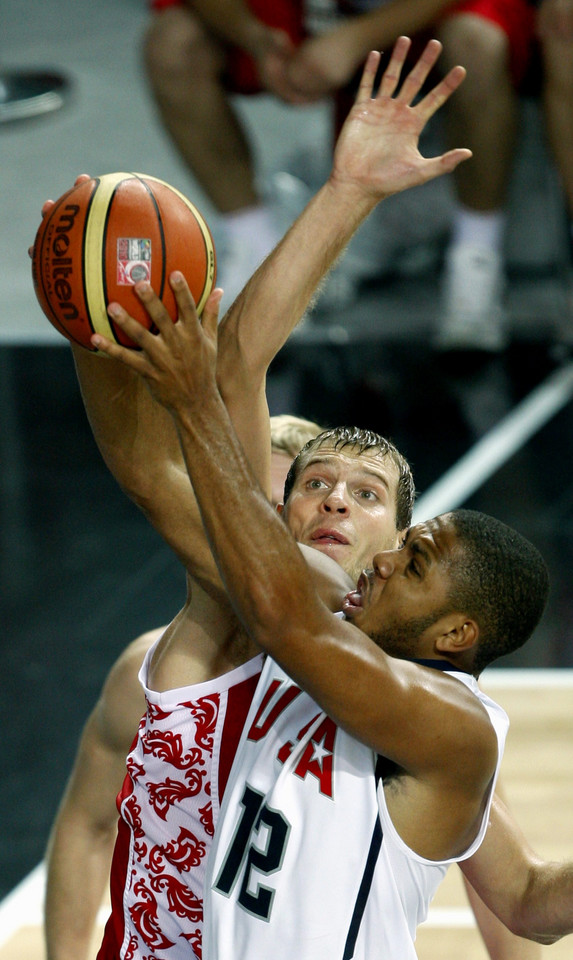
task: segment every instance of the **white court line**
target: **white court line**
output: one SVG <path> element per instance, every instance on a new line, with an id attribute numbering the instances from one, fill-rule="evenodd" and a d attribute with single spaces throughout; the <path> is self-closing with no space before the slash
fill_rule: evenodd
<path id="1" fill-rule="evenodd" d="M 568 362 L 550 375 L 493 428 L 487 433 L 450 469 L 421 496 L 414 509 L 414 522 L 419 522 L 456 508 L 465 501 L 501 466 L 562 408 L 573 397 L 573 362 Z"/>

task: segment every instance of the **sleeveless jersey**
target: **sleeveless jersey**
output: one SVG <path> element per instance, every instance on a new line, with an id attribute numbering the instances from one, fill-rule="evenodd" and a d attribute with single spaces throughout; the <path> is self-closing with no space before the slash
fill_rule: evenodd
<path id="1" fill-rule="evenodd" d="M 220 818 L 207 865 L 203 960 L 371 960 L 376 956 L 391 960 L 415 960 L 414 942 L 417 925 L 424 920 L 431 900 L 451 861 L 427 861 L 408 848 L 393 827 L 386 807 L 381 770 L 383 759 L 340 728 L 269 658 L 265 663 L 226 790 Z M 504 711 L 481 692 L 472 676 L 456 672 L 452 675 L 472 689 L 487 709 L 498 739 L 498 768 L 509 722 Z M 490 797 L 477 838 L 457 860 L 466 859 L 477 849 L 484 836 L 489 815 Z"/>
<path id="2" fill-rule="evenodd" d="M 154 645 L 147 654 L 139 675 L 148 705 L 127 761 L 127 775 L 117 800 L 120 817 L 111 873 L 111 912 L 97 960 L 188 960 L 201 957 L 205 862 L 219 814 L 220 802 L 262 666 L 262 655 L 212 681 L 159 693 L 147 687 L 147 676 Z"/>

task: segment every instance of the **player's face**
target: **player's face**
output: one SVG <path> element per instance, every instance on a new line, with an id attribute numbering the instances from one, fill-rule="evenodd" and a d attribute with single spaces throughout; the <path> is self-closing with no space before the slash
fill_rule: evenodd
<path id="1" fill-rule="evenodd" d="M 285 519 L 296 540 L 331 556 L 355 581 L 366 565 L 370 566 L 374 555 L 380 551 L 396 547 L 400 539 L 396 527 L 396 498 L 399 475 L 397 467 L 391 459 L 374 453 L 353 454 L 350 448 L 338 452 L 332 446 L 324 445 L 314 452 L 297 477 L 284 511 Z"/>
<path id="2" fill-rule="evenodd" d="M 271 454 L 271 501 L 274 507 L 283 502 L 284 484 L 289 469 L 293 459 L 287 454 L 274 451 Z"/>
<path id="3" fill-rule="evenodd" d="M 460 549 L 454 527 L 447 515 L 435 519 L 411 528 L 401 548 L 376 554 L 372 568 L 361 573 L 356 589 L 345 598 L 343 609 L 347 618 L 364 631 L 390 655 L 405 657 L 423 656 L 426 643 L 432 636 L 432 628 L 443 614 L 449 611 L 450 567 L 460 556 Z"/>

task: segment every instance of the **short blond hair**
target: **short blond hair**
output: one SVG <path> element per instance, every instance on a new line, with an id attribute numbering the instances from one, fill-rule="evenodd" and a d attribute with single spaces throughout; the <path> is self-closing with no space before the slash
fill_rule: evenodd
<path id="1" fill-rule="evenodd" d="M 271 443 L 271 452 L 284 454 L 294 459 L 305 444 L 323 432 L 324 428 L 317 423 L 289 414 L 284 414 L 270 417 Z"/>

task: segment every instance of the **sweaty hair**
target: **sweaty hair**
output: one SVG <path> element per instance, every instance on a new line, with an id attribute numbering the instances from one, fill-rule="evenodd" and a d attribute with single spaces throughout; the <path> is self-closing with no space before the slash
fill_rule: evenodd
<path id="1" fill-rule="evenodd" d="M 311 421 L 289 414 L 283 414 L 270 417 L 271 445 L 272 452 L 281 453 L 287 455 L 292 459 L 296 457 L 303 446 L 323 431 L 323 427 Z"/>
<path id="2" fill-rule="evenodd" d="M 530 636 L 540 620 L 546 604 L 549 590 L 549 579 L 547 567 L 539 551 L 527 539 L 505 524 L 487 515 L 471 510 L 455 510 L 450 515 L 463 553 L 462 560 L 452 562 L 450 599 L 454 608 L 464 612 L 478 622 L 480 633 L 471 671 L 476 676 L 492 661 L 521 647 Z"/>
<path id="3" fill-rule="evenodd" d="M 291 465 L 285 481 L 284 502 L 286 504 L 298 475 L 302 472 L 311 454 L 327 444 L 339 451 L 351 446 L 355 453 L 361 454 L 373 451 L 382 458 L 389 457 L 397 468 L 399 476 L 396 499 L 396 530 L 403 530 L 410 525 L 412 516 L 415 494 L 414 482 L 409 464 L 390 441 L 375 432 L 354 427 L 339 427 L 323 431 L 318 436 L 306 443 Z"/>

